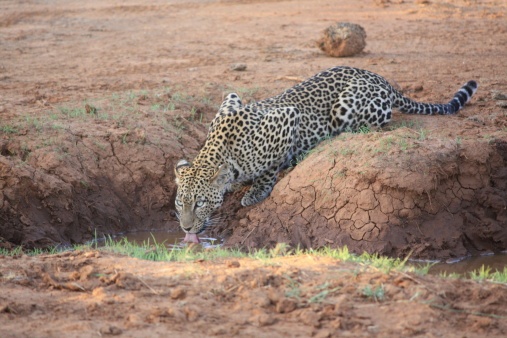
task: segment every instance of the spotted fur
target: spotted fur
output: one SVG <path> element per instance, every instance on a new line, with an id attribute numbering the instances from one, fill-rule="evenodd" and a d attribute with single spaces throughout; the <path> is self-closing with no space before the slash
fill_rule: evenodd
<path id="1" fill-rule="evenodd" d="M 416 102 L 406 97 L 394 88 L 382 77 L 369 71 L 348 67 L 334 67 L 318 74 L 274 97 L 243 106 L 238 94 L 232 93 L 227 96 L 211 124 L 205 144 L 192 163 L 182 159 L 175 168 L 176 182 L 178 186 L 176 205 L 182 229 L 187 233 L 196 234 L 202 232 L 210 222 L 212 213 L 222 205 L 224 194 L 231 189 L 231 184 L 254 181 L 240 202 L 244 207 L 264 200 L 272 191 L 278 172 L 298 156 L 312 149 L 325 137 L 336 135 L 344 131 L 352 131 L 364 126 L 381 127 L 390 122 L 393 108 L 409 114 L 445 115 L 457 113 L 470 99 L 477 89 L 477 82 L 470 81 L 460 88 L 448 104 L 433 104 Z"/>

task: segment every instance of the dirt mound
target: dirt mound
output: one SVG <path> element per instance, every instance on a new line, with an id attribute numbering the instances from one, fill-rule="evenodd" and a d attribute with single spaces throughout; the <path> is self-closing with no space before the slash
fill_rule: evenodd
<path id="1" fill-rule="evenodd" d="M 277 184 L 269 199 L 248 211 L 245 218 L 239 221 L 227 243 L 232 246 L 239 245 L 255 248 L 273 245 L 279 241 L 306 248 L 316 248 L 324 246 L 340 247 L 346 245 L 355 252 L 373 252 L 393 256 L 404 256 L 410 253 L 416 258 L 447 258 L 487 251 L 499 252 L 507 247 L 507 195 L 505 191 L 507 180 L 505 145 L 507 141 L 507 133 L 500 132 L 486 140 L 463 136 L 482 126 L 476 123 L 450 118 L 429 117 L 425 123 L 438 123 L 438 130 L 429 125 L 416 129 L 402 127 L 392 131 L 363 134 L 345 134 L 320 146 Z M 459 132 L 451 132 L 451 125 Z"/>
<path id="2" fill-rule="evenodd" d="M 283 257 L 266 260 L 239 259 L 213 262 L 199 261 L 185 263 L 149 262 L 102 252 L 89 251 L 32 257 L 25 256 L 9 257 L 0 256 L 1 275 L 0 314 L 2 337 L 37 336 L 48 337 L 57 335 L 88 337 L 123 334 L 137 337 L 170 336 L 263 336 L 278 337 L 295 336 L 315 337 L 352 336 L 406 337 L 415 336 L 476 336 L 503 337 L 507 332 L 506 315 L 507 288 L 503 285 L 457 280 L 445 280 L 432 276 L 419 276 L 409 273 L 391 272 L 386 274 L 372 268 L 341 262 L 335 259 L 313 256 Z"/>
<path id="3" fill-rule="evenodd" d="M 183 104 L 175 99 L 175 94 L 151 92 L 151 96 L 144 94 L 127 94 L 120 99 L 129 101 L 130 114 L 116 115 L 118 108 L 111 98 L 97 103 L 97 107 L 88 105 L 62 109 L 47 119 L 35 119 L 28 123 L 22 120 L 12 124 L 12 130 L 0 139 L 0 238 L 15 245 L 22 245 L 26 247 L 44 247 L 62 244 L 82 243 L 95 237 L 137 229 L 160 229 L 177 230 L 179 227 L 173 212 L 175 187 L 173 171 L 173 163 L 182 157 L 193 157 L 206 136 L 207 127 L 194 119 L 206 119 L 205 114 L 214 114 L 215 107 L 195 103 L 190 110 L 189 103 Z M 171 108 L 165 111 L 156 105 L 164 105 Z"/>

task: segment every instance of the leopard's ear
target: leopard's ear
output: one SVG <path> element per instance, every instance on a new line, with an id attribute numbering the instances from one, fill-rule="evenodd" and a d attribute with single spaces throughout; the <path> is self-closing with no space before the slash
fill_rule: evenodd
<path id="1" fill-rule="evenodd" d="M 181 171 L 182 168 L 186 167 L 190 167 L 191 165 L 187 160 L 183 159 L 181 159 L 176 165 L 174 171 L 175 171 L 176 183 L 177 184 L 179 184 L 179 180 Z"/>
<path id="2" fill-rule="evenodd" d="M 212 177 L 211 176 L 210 183 L 213 185 L 221 189 L 225 187 L 226 185 L 230 183 L 229 174 L 229 164 L 227 163 L 223 163 L 225 164 L 220 165 Z"/>

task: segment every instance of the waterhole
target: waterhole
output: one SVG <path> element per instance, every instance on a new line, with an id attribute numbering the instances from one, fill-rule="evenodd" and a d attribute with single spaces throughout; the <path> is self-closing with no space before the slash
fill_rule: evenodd
<path id="1" fill-rule="evenodd" d="M 185 236 L 184 232 L 151 231 L 139 231 L 137 232 L 122 233 L 112 236 L 111 239 L 116 242 L 119 242 L 126 239 L 128 241 L 139 245 L 162 244 L 169 248 L 184 248 L 187 244 L 182 242 Z M 201 244 L 204 248 L 212 248 L 221 246 L 224 240 L 205 236 L 199 236 Z M 96 242 L 99 244 L 104 243 L 104 240 Z"/>
<path id="2" fill-rule="evenodd" d="M 489 268 L 491 272 L 502 271 L 507 267 L 507 252 L 501 252 L 503 253 L 495 254 L 460 258 L 437 263 L 430 268 L 429 273 L 434 275 L 445 274 L 447 275 L 455 273 L 465 275 L 471 272 L 480 270 L 484 266 L 485 270 Z"/>

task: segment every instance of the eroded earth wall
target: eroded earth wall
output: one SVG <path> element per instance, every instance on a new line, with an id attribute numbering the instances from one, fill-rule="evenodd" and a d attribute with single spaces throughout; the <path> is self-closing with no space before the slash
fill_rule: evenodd
<path id="1" fill-rule="evenodd" d="M 184 134 L 175 129 L 174 124 L 168 123 L 163 129 L 161 119 L 141 124 L 136 128 L 125 128 L 112 123 L 91 118 L 85 125 L 82 121 L 72 121 L 68 129 L 55 132 L 45 131 L 43 137 L 39 137 L 31 131 L 19 131 L 17 137 L 0 139 L 0 244 L 5 246 L 20 245 L 27 247 L 44 247 L 64 244 L 81 243 L 94 238 L 139 229 L 152 229 L 178 230 L 178 223 L 173 212 L 175 188 L 173 165 L 179 158 L 195 156 L 206 133 L 204 125 L 192 125 L 191 132 Z M 178 125 L 180 129 L 191 124 L 183 118 Z"/>
<path id="2" fill-rule="evenodd" d="M 346 245 L 355 252 L 379 253 L 394 256 L 410 256 L 420 258 L 440 258 L 462 256 L 472 253 L 505 250 L 507 246 L 507 196 L 506 139 L 469 139 L 439 134 L 426 135 L 424 130 L 401 128 L 387 133 L 345 134 L 320 146 L 278 183 L 269 199 L 253 208 L 234 227 L 228 245 L 240 245 L 252 248 L 271 246 L 280 241 L 305 248 L 316 248 L 328 245 L 334 247 Z"/>

